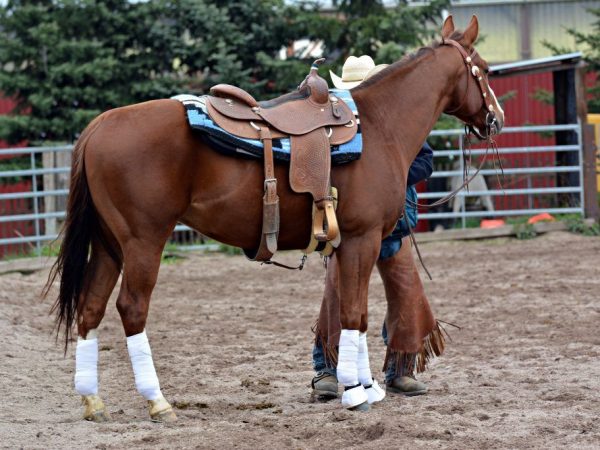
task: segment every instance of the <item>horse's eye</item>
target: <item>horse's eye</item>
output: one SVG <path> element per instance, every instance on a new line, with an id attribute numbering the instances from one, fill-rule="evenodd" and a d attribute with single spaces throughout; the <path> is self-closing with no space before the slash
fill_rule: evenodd
<path id="1" fill-rule="evenodd" d="M 487 67 L 485 70 L 484 68 L 484 72 L 487 76 L 489 74 L 489 70 Z"/>

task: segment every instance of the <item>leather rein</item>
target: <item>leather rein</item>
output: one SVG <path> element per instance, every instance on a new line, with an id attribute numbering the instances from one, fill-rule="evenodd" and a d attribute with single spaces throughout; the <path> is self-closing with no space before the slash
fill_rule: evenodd
<path id="1" fill-rule="evenodd" d="M 495 110 L 491 100 L 492 96 L 490 90 L 489 85 L 484 79 L 480 68 L 473 64 L 473 58 L 478 54 L 474 48 L 469 56 L 461 44 L 454 40 L 450 39 L 446 39 L 442 41 L 442 45 L 450 45 L 457 49 L 460 53 L 467 70 L 477 82 L 480 90 L 487 113 L 486 118 L 486 136 L 482 136 L 471 124 L 465 124 L 465 135 L 467 136 L 467 145 L 463 151 L 463 158 L 466 158 L 466 154 L 470 149 L 471 142 L 468 136 L 471 134 L 475 135 L 478 139 L 487 141 L 487 146 L 486 151 L 477 169 L 472 175 L 468 175 L 468 167 L 465 165 L 465 171 L 463 175 L 463 183 L 457 188 L 450 193 L 435 202 L 428 204 L 423 204 L 406 199 L 406 201 L 413 207 L 432 208 L 448 202 L 452 199 L 474 179 L 482 169 L 486 161 L 490 147 L 496 155 L 502 171 L 502 167 L 498 152 L 498 148 L 492 136 L 497 133 Z M 469 90 L 471 76 L 467 76 L 467 86 L 461 102 L 458 107 L 443 112 L 447 114 L 453 114 L 460 110 L 466 102 Z M 470 153 L 468 159 L 470 163 Z"/>
<path id="2" fill-rule="evenodd" d="M 452 199 L 457 196 L 462 189 L 467 188 L 469 183 L 477 176 L 485 164 L 489 152 L 490 146 L 495 155 L 494 162 L 494 167 L 497 158 L 502 174 L 503 169 L 499 155 L 497 145 L 492 136 L 497 133 L 497 121 L 493 104 L 491 102 L 492 96 L 490 90 L 489 85 L 484 79 L 480 68 L 473 64 L 473 58 L 478 54 L 474 48 L 469 56 L 468 52 L 457 41 L 450 39 L 442 39 L 442 45 L 449 45 L 455 47 L 460 53 L 467 70 L 477 81 L 487 113 L 486 118 L 486 136 L 482 136 L 471 124 L 465 124 L 465 135 L 467 138 L 467 144 L 463 150 L 463 159 L 465 159 L 468 151 L 468 156 L 469 166 L 465 165 L 465 170 L 463 174 L 463 183 L 457 188 L 450 193 L 435 202 L 428 204 L 423 204 L 406 199 L 407 204 L 415 208 L 432 208 L 448 202 Z M 487 141 L 486 151 L 476 171 L 471 175 L 467 174 L 471 159 L 470 154 L 470 150 L 471 142 L 469 136 L 471 134 L 475 135 L 478 139 Z M 421 264 L 431 281 L 432 277 L 424 263 L 420 252 L 411 226 L 407 218 L 406 222 L 408 226 L 411 240 L 414 246 Z M 445 110 L 444 113 L 448 114 L 452 114 L 462 109 L 467 100 L 469 89 L 471 76 L 467 76 L 467 85 L 462 100 L 458 106 L 450 110 Z M 406 213 L 403 209 L 403 217 Z"/>

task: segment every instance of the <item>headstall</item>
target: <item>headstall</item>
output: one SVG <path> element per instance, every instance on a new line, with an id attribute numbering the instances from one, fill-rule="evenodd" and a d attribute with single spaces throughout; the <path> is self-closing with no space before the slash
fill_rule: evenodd
<path id="1" fill-rule="evenodd" d="M 473 58 L 478 54 L 474 48 L 469 56 L 461 44 L 454 40 L 450 39 L 442 39 L 442 45 L 450 45 L 456 48 L 460 53 L 467 69 L 472 76 L 477 80 L 487 112 L 486 119 L 486 130 L 487 136 L 483 136 L 471 125 L 465 125 L 465 135 L 467 139 L 465 147 L 463 149 L 463 158 L 466 159 L 467 152 L 470 167 L 470 145 L 469 132 L 475 135 L 478 139 L 487 141 L 487 146 L 486 151 L 475 172 L 470 175 L 466 164 L 462 184 L 451 192 L 438 200 L 428 204 L 422 204 L 406 199 L 407 203 L 415 208 L 432 208 L 448 202 L 453 198 L 464 188 L 478 175 L 486 161 L 490 147 L 495 157 L 494 160 L 494 166 L 497 157 L 501 171 L 503 175 L 503 169 L 496 144 L 491 135 L 497 134 L 497 122 L 494 105 L 491 103 L 492 95 L 488 84 L 481 73 L 481 69 L 476 65 L 473 64 Z M 455 109 L 443 111 L 448 114 L 452 114 L 460 110 L 465 104 L 469 89 L 469 83 L 470 77 L 467 77 L 467 87 L 460 105 Z"/>
<path id="2" fill-rule="evenodd" d="M 474 47 L 470 55 L 466 51 L 463 46 L 456 41 L 451 39 L 442 39 L 442 45 L 450 45 L 457 49 L 461 55 L 468 71 L 476 80 L 483 98 L 483 102 L 487 111 L 486 120 L 486 130 L 488 137 L 493 134 L 497 134 L 495 110 L 492 100 L 493 96 L 490 91 L 489 85 L 484 78 L 479 67 L 472 62 L 477 53 Z M 449 114 L 453 114 L 460 110 L 464 105 L 466 101 L 469 89 L 469 83 L 470 77 L 467 77 L 467 87 L 462 100 L 458 107 L 443 112 Z M 479 133 L 472 125 L 467 125 L 468 130 L 481 140 L 487 139 Z"/>

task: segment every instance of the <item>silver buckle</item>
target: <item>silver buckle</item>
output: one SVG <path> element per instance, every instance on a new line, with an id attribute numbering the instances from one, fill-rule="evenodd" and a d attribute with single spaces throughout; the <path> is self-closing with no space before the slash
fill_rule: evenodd
<path id="1" fill-rule="evenodd" d="M 264 180 L 264 190 L 268 189 L 267 188 L 267 184 L 270 183 L 277 183 L 277 179 L 275 178 L 269 178 Z"/>

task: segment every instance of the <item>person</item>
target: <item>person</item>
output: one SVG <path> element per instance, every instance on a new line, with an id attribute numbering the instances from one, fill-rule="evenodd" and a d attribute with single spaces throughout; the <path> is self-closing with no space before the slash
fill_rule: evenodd
<path id="1" fill-rule="evenodd" d="M 382 240 L 379 258 L 376 265 L 383 281 L 388 305 L 387 313 L 382 328 L 382 337 L 387 350 L 384 366 L 386 391 L 410 396 L 426 394 L 427 390 L 426 384 L 416 379 L 415 372 L 423 372 L 430 357 L 441 355 L 444 347 L 444 338 L 439 324 L 434 318 L 413 258 L 409 234 L 417 223 L 417 212 L 410 202 L 417 203 L 415 184 L 429 177 L 433 169 L 433 150 L 425 143 L 410 168 L 407 183 L 405 213 L 391 234 Z M 337 280 L 335 254 L 328 263 L 325 291 L 320 313 L 315 330 L 315 339 L 312 354 L 315 375 L 311 383 L 313 394 L 322 399 L 337 398 L 338 385 L 336 375 L 337 344 L 341 330 L 339 315 L 339 301 L 336 290 Z M 357 58 L 351 55 L 344 64 L 341 77 L 331 72 L 332 81 L 337 89 L 351 89 L 387 66 L 376 65 L 368 55 Z"/>

